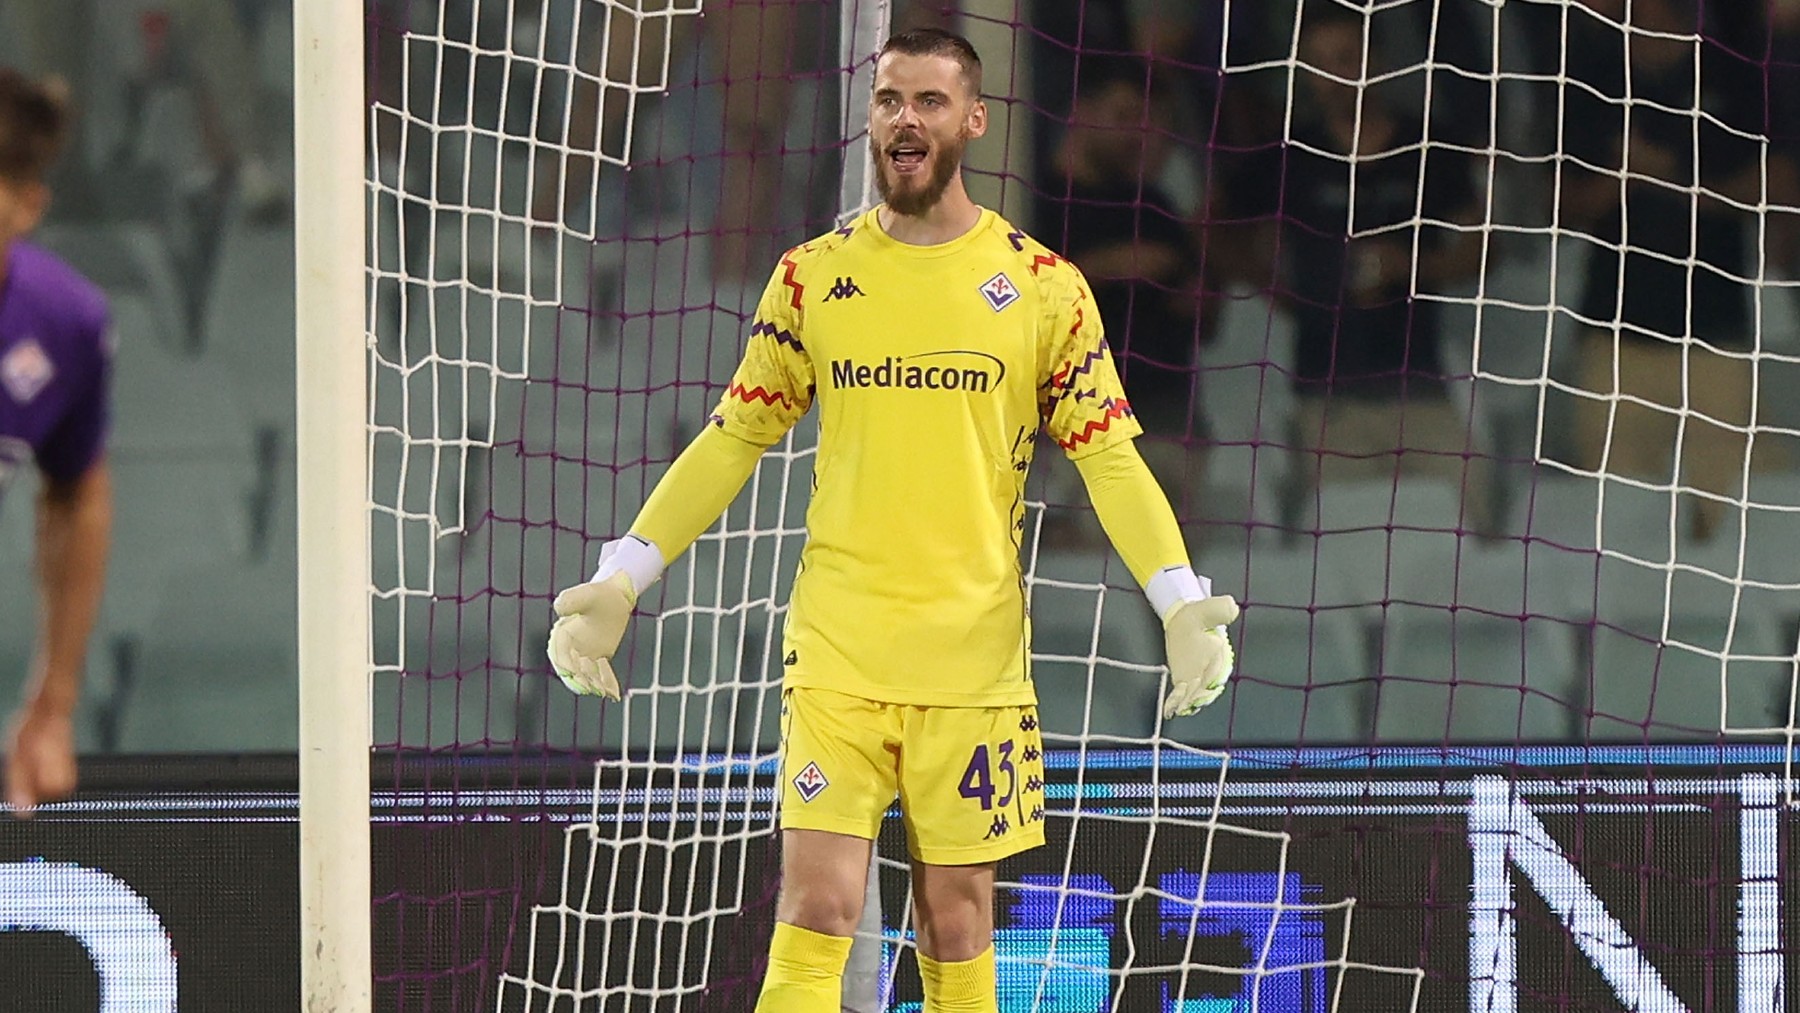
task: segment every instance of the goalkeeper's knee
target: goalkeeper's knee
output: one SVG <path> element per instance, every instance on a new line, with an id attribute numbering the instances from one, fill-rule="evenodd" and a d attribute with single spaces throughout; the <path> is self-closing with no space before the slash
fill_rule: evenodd
<path id="1" fill-rule="evenodd" d="M 790 924 L 778 922 L 771 942 L 769 965 L 755 1013 L 838 1013 L 841 1008 L 843 971 L 853 942 L 850 938 L 822 934 Z"/>

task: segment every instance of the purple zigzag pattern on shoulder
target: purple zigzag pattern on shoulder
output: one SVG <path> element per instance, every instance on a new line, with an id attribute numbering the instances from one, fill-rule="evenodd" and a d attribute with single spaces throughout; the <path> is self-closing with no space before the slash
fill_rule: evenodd
<path id="1" fill-rule="evenodd" d="M 773 338 L 779 344 L 789 344 L 798 352 L 804 354 L 805 350 L 803 344 L 789 330 L 779 329 L 771 323 L 757 319 L 753 324 L 749 334 L 752 338 L 763 335 Z"/>
<path id="2" fill-rule="evenodd" d="M 1015 230 L 1007 234 L 1006 238 L 1010 241 L 1016 252 L 1023 252 L 1026 235 L 1022 230 Z"/>
<path id="3" fill-rule="evenodd" d="M 1103 339 L 1094 350 L 1087 352 L 1080 364 L 1065 364 L 1064 368 L 1052 375 L 1049 385 L 1052 393 L 1051 398 L 1046 407 L 1046 413 L 1076 390 L 1078 378 L 1087 373 L 1091 372 L 1094 367 L 1106 354 L 1108 350 L 1107 342 Z"/>
<path id="4" fill-rule="evenodd" d="M 1089 372 L 1109 351 L 1108 343 L 1103 339 L 1098 344 L 1096 348 L 1085 355 L 1082 362 L 1068 371 L 1062 378 L 1065 386 L 1073 386 L 1076 378 Z"/>
<path id="5" fill-rule="evenodd" d="M 854 221 L 836 230 L 835 234 L 845 238 L 849 238 L 855 230 L 855 223 Z"/>

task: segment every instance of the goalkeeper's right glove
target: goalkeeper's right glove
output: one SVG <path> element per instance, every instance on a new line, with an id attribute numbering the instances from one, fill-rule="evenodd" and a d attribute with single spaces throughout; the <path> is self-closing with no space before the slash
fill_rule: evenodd
<path id="1" fill-rule="evenodd" d="M 551 628 L 547 652 L 554 671 L 571 691 L 583 695 L 602 695 L 616 701 L 621 697 L 620 685 L 611 664 L 639 594 L 660 576 L 664 561 L 655 543 L 630 535 L 603 545 L 594 579 L 560 592 L 552 606 L 559 617 Z"/>
<path id="2" fill-rule="evenodd" d="M 602 695 L 615 701 L 620 699 L 620 687 L 611 665 L 611 659 L 618 649 L 637 597 L 629 575 L 620 570 L 604 581 L 584 583 L 564 590 L 556 598 L 553 607 L 559 617 L 551 628 L 548 644 L 548 655 L 555 672 L 572 692 L 584 695 Z"/>

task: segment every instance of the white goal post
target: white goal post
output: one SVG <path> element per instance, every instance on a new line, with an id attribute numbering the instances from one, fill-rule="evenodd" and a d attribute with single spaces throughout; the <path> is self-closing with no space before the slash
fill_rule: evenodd
<path id="1" fill-rule="evenodd" d="M 366 410 L 365 139 L 363 0 L 298 0 L 294 5 L 295 71 L 296 400 L 301 934 L 302 1009 L 322 1013 L 370 1013 L 373 1008 L 370 833 L 369 567 Z"/>

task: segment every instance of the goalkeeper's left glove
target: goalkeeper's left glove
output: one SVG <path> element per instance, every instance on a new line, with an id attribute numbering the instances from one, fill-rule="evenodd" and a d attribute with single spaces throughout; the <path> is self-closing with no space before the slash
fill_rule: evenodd
<path id="1" fill-rule="evenodd" d="M 1164 719 L 1190 715 L 1220 697 L 1234 667 L 1234 653 L 1225 628 L 1238 618 L 1239 610 L 1231 596 L 1212 596 L 1210 579 L 1197 575 L 1188 565 L 1175 565 L 1157 571 L 1144 585 L 1150 604 L 1163 621 L 1171 686 L 1163 707 Z"/>
<path id="2" fill-rule="evenodd" d="M 1189 715 L 1218 699 L 1223 692 L 1234 666 L 1234 652 L 1225 628 L 1237 619 L 1240 610 L 1231 596 L 1210 596 L 1202 599 L 1184 601 L 1174 606 L 1164 620 L 1167 660 L 1172 686 L 1164 702 L 1164 719 Z"/>

